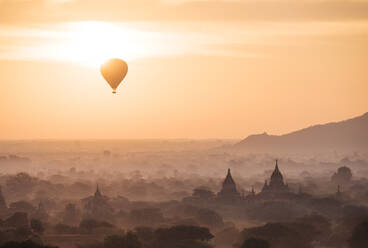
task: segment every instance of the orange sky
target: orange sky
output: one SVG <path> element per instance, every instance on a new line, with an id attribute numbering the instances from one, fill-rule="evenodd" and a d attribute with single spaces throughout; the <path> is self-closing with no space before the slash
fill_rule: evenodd
<path id="1" fill-rule="evenodd" d="M 242 1 L 138 0 L 134 1 L 122 0 L 0 0 L 0 139 L 26 139 L 49 138 L 73 139 L 96 138 L 242 138 L 250 134 L 265 132 L 273 134 L 281 134 L 314 124 L 341 120 L 368 112 L 368 72 L 368 1 L 312 0 L 293 1 L 287 0 L 260 1 L 246 0 Z M 129 74 L 114 96 L 111 91 L 99 73 L 99 65 L 109 57 L 121 57 L 129 63 Z"/>

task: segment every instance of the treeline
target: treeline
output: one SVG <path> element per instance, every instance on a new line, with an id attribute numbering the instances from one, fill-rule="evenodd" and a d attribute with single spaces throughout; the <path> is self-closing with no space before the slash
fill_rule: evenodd
<path id="1" fill-rule="evenodd" d="M 78 248 L 208 248 L 212 247 L 208 242 L 214 237 L 210 232 L 208 228 L 193 226 L 175 226 L 167 228 L 161 228 L 155 229 L 147 227 L 141 227 L 123 234 L 106 236 L 103 242 L 78 245 Z"/>

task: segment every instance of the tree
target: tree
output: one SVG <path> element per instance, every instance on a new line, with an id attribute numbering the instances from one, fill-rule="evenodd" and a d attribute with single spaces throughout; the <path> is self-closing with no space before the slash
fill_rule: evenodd
<path id="1" fill-rule="evenodd" d="M 128 218 L 129 218 L 130 223 L 140 226 L 149 226 L 156 225 L 163 222 L 164 220 L 163 214 L 159 208 L 143 208 L 141 209 L 133 209 L 130 213 Z"/>
<path id="2" fill-rule="evenodd" d="M 177 247 L 186 248 L 200 248 L 211 247 L 207 242 L 214 237 L 209 231 L 209 229 L 207 228 L 195 226 L 175 226 L 170 228 L 158 228 L 155 232 L 156 239 L 152 247 L 163 248 L 173 248 Z"/>
<path id="3" fill-rule="evenodd" d="M 30 225 L 31 225 L 31 229 L 36 233 L 39 234 L 43 234 L 44 231 L 44 227 L 41 221 L 36 219 L 32 219 Z"/>
<path id="4" fill-rule="evenodd" d="M 116 235 L 110 235 L 112 236 L 107 236 L 104 240 L 104 248 L 125 248 L 125 238 L 124 236 Z"/>
<path id="5" fill-rule="evenodd" d="M 76 205 L 70 203 L 65 206 L 63 217 L 63 223 L 70 225 L 74 225 L 80 222 L 80 213 L 76 207 Z"/>
<path id="6" fill-rule="evenodd" d="M 25 198 L 27 194 L 31 193 L 35 186 L 37 185 L 38 181 L 37 179 L 32 177 L 29 174 L 22 172 L 14 176 L 9 177 L 6 181 L 6 185 L 9 192 L 15 196 L 19 198 Z"/>
<path id="7" fill-rule="evenodd" d="M 199 209 L 197 214 L 196 217 L 199 220 L 200 224 L 205 226 L 212 227 L 223 227 L 224 225 L 223 219 L 222 218 L 219 214 L 214 211 L 210 209 L 204 208 L 200 209 Z"/>
<path id="8" fill-rule="evenodd" d="M 9 242 L 4 244 L 0 246 L 0 248 L 56 248 L 58 247 L 50 246 L 46 246 L 39 244 L 32 242 L 34 241 L 28 240 L 27 241 L 21 242 Z"/>
<path id="9" fill-rule="evenodd" d="M 150 247 L 150 244 L 154 241 L 155 237 L 154 229 L 149 227 L 138 227 L 136 228 L 135 229 L 135 233 L 138 237 L 139 239 L 142 243 L 143 247 Z"/>
<path id="10" fill-rule="evenodd" d="M 309 225 L 312 227 L 310 232 L 307 233 L 309 234 L 304 234 L 304 236 L 312 235 L 311 239 L 322 241 L 326 239 L 326 237 L 331 235 L 332 231 L 331 227 L 331 223 L 328 219 L 321 215 L 314 213 L 305 216 L 297 219 L 296 222 L 300 224 Z"/>
<path id="11" fill-rule="evenodd" d="M 22 241 L 26 240 L 29 236 L 30 235 L 32 234 L 31 230 L 27 227 L 17 227 L 16 229 L 15 227 L 14 234 L 14 239 L 12 240 L 17 241 Z"/>
<path id="12" fill-rule="evenodd" d="M 239 231 L 235 226 L 230 226 L 216 233 L 214 238 L 214 242 L 216 245 L 216 247 L 234 247 L 235 242 L 238 240 L 240 232 Z"/>
<path id="13" fill-rule="evenodd" d="M 298 247 L 299 248 L 308 248 L 312 247 L 312 243 L 317 237 L 318 233 L 312 225 L 305 223 L 297 223 L 292 222 L 288 223 L 269 223 L 263 226 L 256 227 L 245 229 L 242 231 L 243 240 L 247 240 L 253 238 L 261 239 L 269 241 L 272 248 Z"/>
<path id="14" fill-rule="evenodd" d="M 349 167 L 344 166 L 339 168 L 338 169 L 337 173 L 334 173 L 331 179 L 332 181 L 333 182 L 337 184 L 342 184 L 349 183 L 351 181 L 352 177 L 352 173 Z"/>
<path id="15" fill-rule="evenodd" d="M 100 228 L 111 228 L 115 227 L 111 224 L 107 222 L 103 221 L 99 221 L 91 219 L 87 219 L 82 221 L 79 226 L 80 228 L 86 230 L 88 232 L 92 232 L 93 229 Z"/>
<path id="16" fill-rule="evenodd" d="M 356 226 L 349 241 L 350 247 L 353 248 L 364 248 L 368 247 L 368 221 L 363 221 L 365 222 L 362 222 Z"/>
<path id="17" fill-rule="evenodd" d="M 261 239 L 251 238 L 246 240 L 245 240 L 241 247 L 242 248 L 270 248 L 268 241 Z"/>
<path id="18" fill-rule="evenodd" d="M 75 227 L 67 225 L 60 223 L 58 224 L 56 224 L 53 229 L 54 229 L 54 231 L 58 234 L 75 234 L 79 232 L 77 231 L 79 231 L 77 227 Z"/>
<path id="19" fill-rule="evenodd" d="M 11 211 L 16 212 L 23 212 L 30 213 L 35 211 L 37 209 L 34 206 L 26 201 L 18 201 L 10 204 L 9 206 L 11 210 Z"/>
<path id="20" fill-rule="evenodd" d="M 132 232 L 128 232 L 125 236 L 125 247 L 123 248 L 138 248 L 142 247 L 142 246 L 139 240 L 138 241 L 138 236 Z"/>
<path id="21" fill-rule="evenodd" d="M 138 236 L 135 234 L 131 232 L 129 232 L 125 235 L 115 235 L 107 236 L 104 241 L 104 248 L 140 248 L 143 246 L 142 245 L 138 239 Z"/>
<path id="22" fill-rule="evenodd" d="M 203 199 L 210 199 L 215 197 L 215 195 L 212 191 L 208 189 L 203 187 L 198 187 L 200 188 L 195 188 L 193 191 L 193 196 L 196 197 Z"/>
<path id="23" fill-rule="evenodd" d="M 8 228 L 11 227 L 17 228 L 22 227 L 29 227 L 28 218 L 28 217 L 27 213 L 19 212 L 17 212 L 15 213 L 4 221 L 4 226 Z"/>

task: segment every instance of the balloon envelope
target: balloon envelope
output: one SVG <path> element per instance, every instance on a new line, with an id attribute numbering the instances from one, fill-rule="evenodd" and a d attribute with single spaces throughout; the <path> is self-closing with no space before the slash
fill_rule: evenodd
<path id="1" fill-rule="evenodd" d="M 128 71 L 128 66 L 126 62 L 120 59 L 110 59 L 101 66 L 100 70 L 102 75 L 109 84 L 113 90 L 113 93 L 116 93 L 116 90 L 119 85 L 125 77 Z"/>

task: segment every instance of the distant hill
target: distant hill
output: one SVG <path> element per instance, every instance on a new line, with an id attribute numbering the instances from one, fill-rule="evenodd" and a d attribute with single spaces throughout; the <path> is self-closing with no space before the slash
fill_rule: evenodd
<path id="1" fill-rule="evenodd" d="M 280 136 L 274 135 L 269 135 L 266 133 L 255 135 L 250 135 L 245 139 L 234 145 L 233 145 L 231 149 L 247 152 L 314 152 L 337 151 L 363 151 L 368 152 L 368 112 L 363 115 L 358 117 L 339 122 L 313 126 Z"/>

